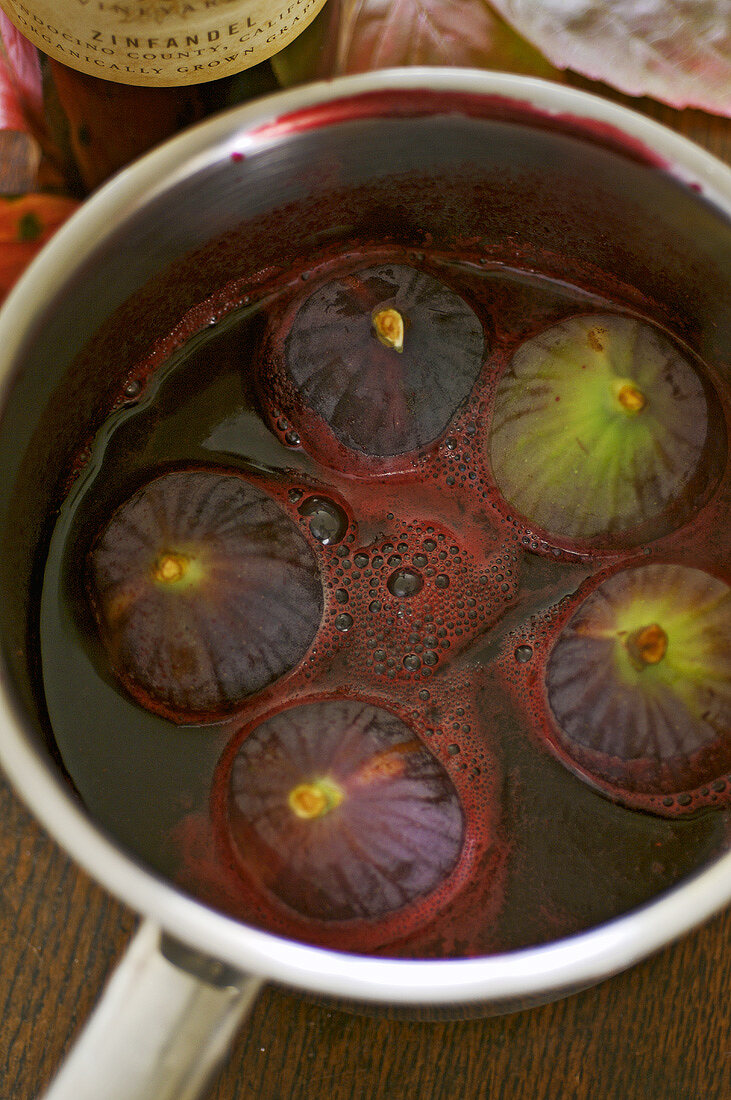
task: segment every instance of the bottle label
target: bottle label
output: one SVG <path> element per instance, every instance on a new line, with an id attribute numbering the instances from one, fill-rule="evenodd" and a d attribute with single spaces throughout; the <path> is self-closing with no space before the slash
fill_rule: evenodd
<path id="1" fill-rule="evenodd" d="M 303 31 L 322 7 L 326 0 L 0 0 L 0 6 L 20 31 L 43 52 L 74 69 L 112 81 L 147 86 L 177 86 L 204 82 L 233 74 L 270 58 Z"/>

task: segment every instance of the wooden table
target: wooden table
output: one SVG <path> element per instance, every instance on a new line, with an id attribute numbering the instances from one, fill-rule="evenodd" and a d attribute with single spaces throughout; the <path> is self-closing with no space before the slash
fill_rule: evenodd
<path id="1" fill-rule="evenodd" d="M 410 1096 L 422 1100 L 694 1100 L 731 1100 L 731 909 L 659 955 L 596 988 L 551 1005 L 507 1017 L 455 1023 L 390 1022 L 323 1008 L 271 987 L 263 992 L 212 1093 L 212 1100 L 392 1100 Z M 0 895 L 0 1006 L 0 1100 L 32 1100 L 47 1083 L 133 931 L 137 918 L 76 869 L 27 813 L 4 783 L 0 785 L 2 891 Z M 569 81 L 647 112 L 731 162 L 731 123 L 696 111 L 677 112 L 648 100 L 632 101 L 578 78 Z M 102 1080 L 98 1100 L 105 1100 Z"/>

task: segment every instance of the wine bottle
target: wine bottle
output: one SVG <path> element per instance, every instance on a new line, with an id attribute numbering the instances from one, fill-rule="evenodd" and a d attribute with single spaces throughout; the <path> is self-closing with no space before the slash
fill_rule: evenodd
<path id="1" fill-rule="evenodd" d="M 141 87 L 103 80 L 72 69 L 50 58 L 43 58 L 45 122 L 48 136 L 65 179 L 65 191 L 82 196 L 87 194 L 125 165 L 179 131 L 209 115 L 232 105 L 277 90 L 278 84 L 268 60 L 232 76 L 203 84 L 172 87 Z"/>
<path id="2" fill-rule="evenodd" d="M 113 82 L 151 87 L 173 87 L 203 83 L 229 76 L 263 62 L 289 44 L 314 18 L 326 0 L 0 0 L 0 6 L 19 30 L 46 55 L 75 70 Z"/>

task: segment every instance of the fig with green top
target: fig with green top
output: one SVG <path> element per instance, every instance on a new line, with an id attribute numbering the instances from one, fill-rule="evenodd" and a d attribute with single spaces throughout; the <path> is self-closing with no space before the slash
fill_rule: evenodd
<path id="1" fill-rule="evenodd" d="M 546 684 L 550 707 L 561 734 L 561 744 L 577 761 L 602 778 L 636 790 L 659 793 L 683 792 L 719 779 L 731 765 L 731 588 L 722 580 L 697 569 L 674 564 L 654 564 L 625 570 L 604 581 L 581 605 L 560 634 L 548 660 Z"/>
<path id="2" fill-rule="evenodd" d="M 663 332 L 634 318 L 610 314 L 573 315 L 521 344 L 497 386 L 489 444 L 490 460 L 495 481 L 506 502 L 531 524 L 555 536 L 579 540 L 616 535 L 644 527 L 655 538 L 686 521 L 704 488 L 712 481 L 720 459 L 713 456 L 709 430 L 711 392 L 693 366 Z"/>
<path id="3" fill-rule="evenodd" d="M 322 586 L 314 554 L 296 526 L 270 496 L 237 474 L 190 467 L 167 472 L 146 484 L 117 509 L 97 539 L 89 556 L 87 582 L 93 610 L 113 669 L 122 684 L 143 706 L 179 723 L 212 720 L 234 709 L 241 701 L 292 669 L 303 658 L 320 624 L 323 607 Z"/>
<path id="4" fill-rule="evenodd" d="M 233 760 L 228 780 L 227 835 L 243 871 L 299 917 L 325 922 L 381 919 L 427 897 L 447 879 L 459 859 L 463 845 L 464 819 L 457 792 L 445 769 L 399 717 L 379 707 L 353 700 L 328 700 L 292 707 L 265 720 L 245 737 Z"/>

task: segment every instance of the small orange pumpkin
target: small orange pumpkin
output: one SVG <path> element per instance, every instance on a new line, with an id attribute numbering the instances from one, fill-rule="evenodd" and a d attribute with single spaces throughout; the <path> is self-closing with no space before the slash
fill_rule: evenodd
<path id="1" fill-rule="evenodd" d="M 19 197 L 0 196 L 0 300 L 4 299 L 10 289 L 39 250 L 51 237 L 60 226 L 80 205 L 77 201 L 66 197 L 43 194 L 30 194 Z"/>

